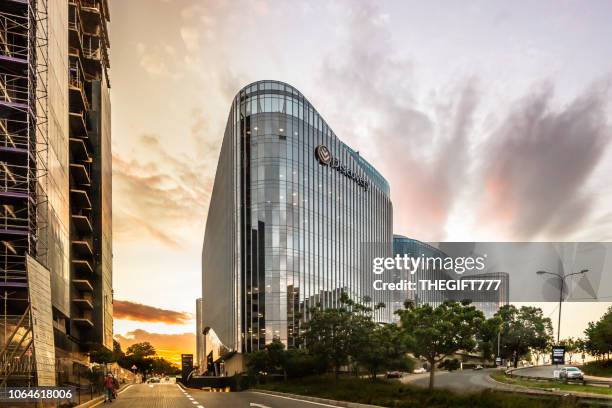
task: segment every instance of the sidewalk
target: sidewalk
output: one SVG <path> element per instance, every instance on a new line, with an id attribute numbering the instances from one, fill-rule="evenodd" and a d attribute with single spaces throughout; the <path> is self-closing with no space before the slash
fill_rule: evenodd
<path id="1" fill-rule="evenodd" d="M 100 404 L 104 401 L 105 397 L 104 395 L 99 395 L 101 396 L 96 397 L 93 399 L 81 404 L 74 407 L 75 408 L 87 408 L 94 407 Z M 128 389 L 129 387 L 133 385 L 133 384 L 129 383 L 131 384 L 123 384 L 116 393 L 119 394 Z"/>

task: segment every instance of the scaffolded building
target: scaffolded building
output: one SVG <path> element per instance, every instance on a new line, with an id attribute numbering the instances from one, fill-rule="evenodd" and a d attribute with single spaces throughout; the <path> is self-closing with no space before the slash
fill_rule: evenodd
<path id="1" fill-rule="evenodd" d="M 76 366 L 87 362 L 87 351 L 101 347 L 112 348 L 111 154 L 110 149 L 110 128 L 108 7 L 107 0 L 1 0 L 0 5 L 0 326 L 0 386 L 11 384 L 47 384 L 71 381 Z"/>

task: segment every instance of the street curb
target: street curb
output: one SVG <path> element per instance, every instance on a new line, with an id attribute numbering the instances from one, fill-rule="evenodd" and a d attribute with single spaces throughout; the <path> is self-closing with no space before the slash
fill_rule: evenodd
<path id="1" fill-rule="evenodd" d="M 544 395 L 550 395 L 563 397 L 569 395 L 579 398 L 596 400 L 602 402 L 612 400 L 612 396 L 608 395 L 576 391 L 569 391 L 550 388 L 551 389 L 539 388 L 533 388 L 528 386 L 504 383 L 497 380 L 489 376 L 489 379 L 494 382 L 513 389 L 512 391 L 505 391 L 506 392 L 512 392 L 525 394 Z M 499 391 L 504 391 L 500 389 Z"/>
<path id="2" fill-rule="evenodd" d="M 366 404 L 344 401 L 340 401 L 302 395 L 285 393 L 275 391 L 271 391 L 258 389 L 250 389 L 248 391 L 282 397 L 289 398 L 316 403 L 322 404 L 326 404 L 331 406 L 349 408 L 385 408 L 380 406 L 374 405 Z"/>
<path id="3" fill-rule="evenodd" d="M 81 404 L 74 407 L 72 408 L 88 408 L 93 407 L 98 405 L 104 401 L 104 394 L 93 399 Z M 123 386 L 119 388 L 117 394 L 121 393 L 126 390 L 134 384 L 124 384 Z"/>

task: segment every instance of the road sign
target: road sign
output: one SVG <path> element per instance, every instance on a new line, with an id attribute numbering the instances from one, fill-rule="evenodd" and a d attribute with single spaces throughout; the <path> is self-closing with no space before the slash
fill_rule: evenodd
<path id="1" fill-rule="evenodd" d="M 137 366 L 133 365 L 132 364 L 131 370 L 136 370 L 137 368 Z"/>
<path id="2" fill-rule="evenodd" d="M 565 358 L 564 360 L 565 354 L 565 347 L 561 346 L 553 346 L 552 351 L 552 358 L 551 360 L 552 364 L 565 364 Z"/>
<path id="3" fill-rule="evenodd" d="M 193 370 L 193 354 L 181 354 L 181 358 L 182 368 L 181 372 L 183 381 L 187 381 L 187 379 L 189 375 Z"/>
<path id="4" fill-rule="evenodd" d="M 500 366 L 502 363 L 502 358 L 500 357 L 496 357 L 495 362 L 496 366 Z"/>

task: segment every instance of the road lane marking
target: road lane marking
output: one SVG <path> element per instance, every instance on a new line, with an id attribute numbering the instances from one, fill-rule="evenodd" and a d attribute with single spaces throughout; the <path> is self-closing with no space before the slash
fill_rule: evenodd
<path id="1" fill-rule="evenodd" d="M 272 408 L 270 407 L 265 405 L 254 403 L 251 402 L 250 405 L 251 407 L 268 408 Z"/>
<path id="2" fill-rule="evenodd" d="M 192 401 L 193 404 L 196 405 L 199 403 L 196 401 Z"/>
<path id="3" fill-rule="evenodd" d="M 286 399 L 300 402 L 305 403 L 328 407 L 337 408 L 337 406 L 323 403 L 316 402 L 300 399 L 283 396 L 275 395 L 273 394 L 263 393 L 255 391 L 251 391 L 252 393 L 257 394 L 273 397 Z"/>

